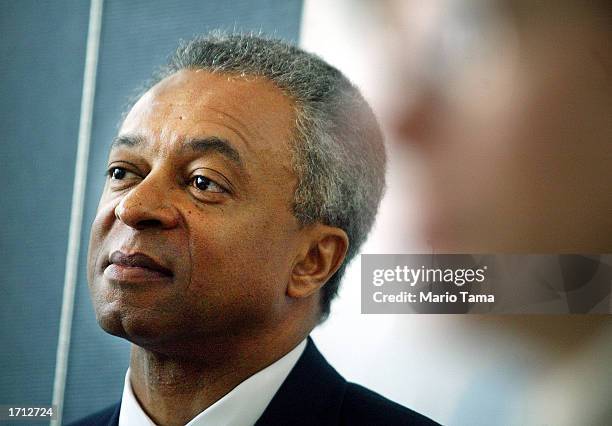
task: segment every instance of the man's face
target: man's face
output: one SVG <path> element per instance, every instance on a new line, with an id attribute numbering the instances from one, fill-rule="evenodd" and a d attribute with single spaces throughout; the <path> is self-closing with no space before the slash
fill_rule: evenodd
<path id="1" fill-rule="evenodd" d="M 280 315 L 301 232 L 291 209 L 296 180 L 292 167 L 289 141 L 292 137 L 294 114 L 290 100 L 270 82 L 262 79 L 233 77 L 192 70 L 183 70 L 163 80 L 141 98 L 127 116 L 111 149 L 108 162 L 109 174 L 92 227 L 88 259 L 88 281 L 99 324 L 110 333 L 124 337 L 142 346 L 164 347 L 170 342 L 190 342 L 202 338 L 244 333 L 274 324 Z M 158 265 L 153 265 L 139 254 L 146 255 Z"/>
<path id="2" fill-rule="evenodd" d="M 612 224 L 610 183 L 612 152 L 610 148 L 612 99 L 609 95 L 610 79 L 606 71 L 606 36 L 587 19 L 558 16 L 537 18 L 529 14 L 530 3 L 520 6 L 531 19 L 523 21 L 505 20 L 486 10 L 473 16 L 484 18 L 462 20 L 465 13 L 450 13 L 449 1 L 439 2 L 439 18 L 432 18 L 424 49 L 433 59 L 411 83 L 403 82 L 414 103 L 398 110 L 397 130 L 401 139 L 410 143 L 424 165 L 424 196 L 416 209 L 423 211 L 427 239 L 436 251 L 491 252 L 577 252 L 608 251 Z M 427 54 L 417 58 L 403 59 L 400 65 L 408 69 L 412 63 L 426 62 Z M 460 3 L 463 12 L 489 4 L 471 5 Z"/>

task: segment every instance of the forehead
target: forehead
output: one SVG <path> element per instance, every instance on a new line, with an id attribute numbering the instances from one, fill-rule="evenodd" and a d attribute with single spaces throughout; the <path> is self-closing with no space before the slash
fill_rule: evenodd
<path id="1" fill-rule="evenodd" d="M 249 76 L 236 76 L 225 74 L 214 74 L 201 70 L 182 70 L 162 80 L 139 99 L 127 116 L 120 130 L 120 134 L 135 134 L 143 137 L 162 151 L 178 149 L 180 142 L 190 138 L 198 138 L 212 136 L 222 137 L 235 144 L 240 151 L 246 150 L 250 153 L 287 156 L 295 119 L 293 102 L 276 86 L 265 78 Z"/>

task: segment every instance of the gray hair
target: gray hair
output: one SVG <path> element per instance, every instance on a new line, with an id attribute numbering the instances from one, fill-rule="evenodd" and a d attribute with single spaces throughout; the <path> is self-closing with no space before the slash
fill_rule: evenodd
<path id="1" fill-rule="evenodd" d="M 181 43 L 167 65 L 163 67 L 147 85 L 147 89 L 169 75 L 184 69 L 201 69 L 214 73 L 263 77 L 271 81 L 293 101 L 295 109 L 295 139 L 292 143 L 293 165 L 298 181 L 292 207 L 294 215 L 303 226 L 318 222 L 343 229 L 347 233 L 350 243 L 345 262 L 323 287 L 321 294 L 321 321 L 328 317 L 331 301 L 337 293 L 341 279 L 347 264 L 354 257 L 373 224 L 384 188 L 386 158 L 382 135 L 374 114 L 356 87 L 339 71 L 315 55 L 282 41 L 249 34 L 226 34 L 216 32 Z"/>

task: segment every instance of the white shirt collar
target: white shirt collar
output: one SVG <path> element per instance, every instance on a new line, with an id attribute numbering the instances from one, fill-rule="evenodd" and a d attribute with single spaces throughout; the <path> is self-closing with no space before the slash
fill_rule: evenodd
<path id="1" fill-rule="evenodd" d="M 307 344 L 306 338 L 292 350 L 274 363 L 246 379 L 224 396 L 187 423 L 186 426 L 252 426 L 260 417 L 302 354 Z M 126 373 L 118 426 L 157 426 L 143 410 L 133 393 L 129 378 L 130 374 L 129 367 Z"/>

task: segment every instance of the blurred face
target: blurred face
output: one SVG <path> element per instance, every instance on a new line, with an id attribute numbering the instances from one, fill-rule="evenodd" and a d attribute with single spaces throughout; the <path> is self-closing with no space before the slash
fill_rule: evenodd
<path id="1" fill-rule="evenodd" d="M 432 23 L 423 56 L 405 58 L 402 65 L 413 78 L 402 82 L 411 101 L 397 110 L 397 130 L 402 141 L 410 143 L 424 163 L 426 195 L 420 205 L 428 241 L 436 251 L 576 252 L 609 251 L 612 247 L 612 166 L 612 119 L 612 104 L 608 34 L 585 16 L 546 16 L 524 11 L 524 20 L 510 21 L 493 10 L 480 10 L 486 3 L 469 4 L 461 2 L 457 8 L 441 7 Z M 426 64 L 415 73 L 414 63 Z"/>
<path id="2" fill-rule="evenodd" d="M 105 330 L 145 347 L 164 348 L 200 342 L 199 338 L 230 335 L 236 338 L 274 325 L 283 314 L 286 285 L 293 263 L 300 229 L 291 209 L 296 179 L 291 166 L 289 146 L 294 118 L 292 105 L 279 89 L 263 79 L 249 79 L 185 70 L 164 79 L 141 98 L 127 116 L 111 149 L 108 161 L 108 176 L 91 232 L 88 262 L 88 281 L 98 321 Z"/>

